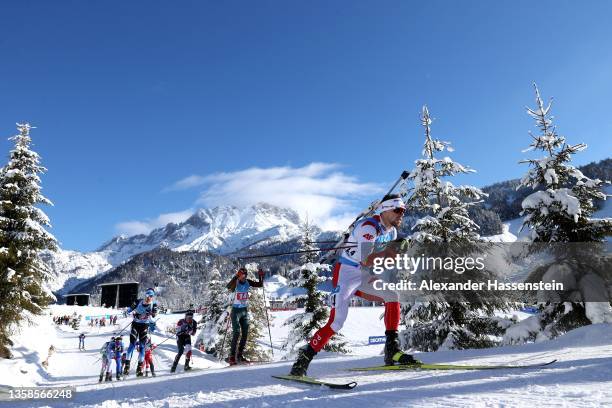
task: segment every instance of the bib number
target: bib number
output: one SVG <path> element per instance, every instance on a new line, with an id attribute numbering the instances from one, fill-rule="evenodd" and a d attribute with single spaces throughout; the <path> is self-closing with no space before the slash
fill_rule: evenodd
<path id="1" fill-rule="evenodd" d="M 235 304 L 245 305 L 247 302 L 249 297 L 249 293 L 247 292 L 236 292 L 235 300 Z"/>

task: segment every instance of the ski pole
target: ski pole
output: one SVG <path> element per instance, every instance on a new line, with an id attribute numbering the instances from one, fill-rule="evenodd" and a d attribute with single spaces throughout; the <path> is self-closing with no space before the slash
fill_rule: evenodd
<path id="1" fill-rule="evenodd" d="M 225 341 L 229 327 L 230 320 L 229 316 L 230 317 L 226 309 L 226 318 L 227 322 L 224 335 L 222 342 L 221 348 L 219 352 L 219 362 L 222 360 L 224 351 L 224 347 Z"/>
<path id="2" fill-rule="evenodd" d="M 263 296 L 264 300 L 264 306 L 268 328 L 270 343 L 270 347 L 272 355 L 272 358 L 274 358 L 274 354 L 272 342 L 270 324 L 268 314 L 267 304 L 265 292 L 265 287 L 262 285 Z"/>
<path id="3" fill-rule="evenodd" d="M 167 338 L 161 342 L 156 345 L 156 348 L 159 347 L 159 346 L 167 341 L 173 337 L 169 337 Z"/>
<path id="4" fill-rule="evenodd" d="M 133 323 L 131 322 L 130 322 L 122 329 L 121 330 L 117 335 L 119 336 L 124 332 L 126 328 L 130 326 Z"/>
<path id="5" fill-rule="evenodd" d="M 328 248 L 318 249 L 306 250 L 292 251 L 280 253 L 261 255 L 250 256 L 238 257 L 239 260 L 260 258 L 271 257 L 281 256 L 285 255 L 298 254 L 313 252 L 336 251 L 334 250 L 350 248 L 354 248 L 358 245 L 351 245 L 349 246 L 345 246 Z"/>
<path id="6" fill-rule="evenodd" d="M 359 214 L 346 230 L 343 237 L 335 245 L 336 249 L 341 249 L 340 245 L 344 245 L 354 227 L 360 219 L 365 218 L 371 215 L 376 209 L 382 198 L 380 200 L 376 200 L 369 205 L 368 209 Z M 407 171 L 403 171 L 400 176 L 388 191 L 383 197 L 383 198 L 387 195 L 391 194 L 400 183 L 408 178 L 411 173 Z M 321 257 L 318 262 L 323 263 L 331 258 L 329 253 Z"/>
<path id="7" fill-rule="evenodd" d="M 309 244 L 313 244 L 330 243 L 337 244 L 337 241 L 307 241 L 305 242 Z M 347 244 L 351 244 L 356 245 L 357 243 L 358 242 L 354 242 L 348 241 L 344 243 Z"/>

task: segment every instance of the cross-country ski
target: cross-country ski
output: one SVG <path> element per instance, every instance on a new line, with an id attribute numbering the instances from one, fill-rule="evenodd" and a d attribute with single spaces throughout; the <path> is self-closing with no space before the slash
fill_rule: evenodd
<path id="1" fill-rule="evenodd" d="M 348 369 L 348 371 L 390 371 L 413 370 L 488 370 L 511 369 L 518 369 L 539 368 L 548 366 L 556 362 L 556 359 L 543 363 L 527 364 L 511 365 L 513 364 L 493 365 L 466 365 L 444 364 L 427 364 L 425 363 L 421 364 L 401 365 L 352 368 Z"/>
<path id="2" fill-rule="evenodd" d="M 354 388 L 357 386 L 357 382 L 342 383 L 338 383 L 322 381 L 311 377 L 303 376 L 299 376 L 288 375 L 284 376 L 272 376 L 273 378 L 311 385 L 314 386 L 324 386 L 331 389 L 345 390 L 349 390 Z"/>

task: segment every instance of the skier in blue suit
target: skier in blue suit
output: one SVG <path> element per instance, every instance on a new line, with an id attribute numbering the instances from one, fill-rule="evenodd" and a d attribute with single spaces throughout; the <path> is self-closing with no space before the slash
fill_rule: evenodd
<path id="1" fill-rule="evenodd" d="M 151 319 L 157 315 L 157 303 L 153 301 L 155 294 L 154 289 L 150 288 L 145 291 L 145 295 L 144 299 L 140 299 L 133 303 L 132 307 L 128 308 L 127 312 L 132 313 L 133 318 L 130 335 L 130 344 L 127 351 L 125 365 L 123 371 L 124 375 L 128 375 L 133 352 L 136 347 L 137 341 L 142 345 L 146 344 L 149 332 L 149 330 L 153 331 L 156 329 L 155 322 Z M 145 355 L 144 347 L 140 347 L 136 372 L 136 376 L 143 376 L 143 367 Z"/>

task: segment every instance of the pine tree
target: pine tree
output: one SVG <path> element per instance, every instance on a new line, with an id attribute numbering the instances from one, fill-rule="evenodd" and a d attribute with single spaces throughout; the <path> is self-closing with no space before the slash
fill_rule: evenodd
<path id="1" fill-rule="evenodd" d="M 414 223 L 411 240 L 415 253 L 433 255 L 438 251 L 445 251 L 439 256 L 463 256 L 476 251 L 476 244 L 479 240 L 478 225 L 470 219 L 468 211 L 470 206 L 477 204 L 481 198 L 487 196 L 480 189 L 468 185 L 456 186 L 442 178 L 475 172 L 447 157 L 440 159 L 435 154 L 444 151 L 453 152 L 450 143 L 433 138 L 431 134 L 432 119 L 426 106 L 422 110 L 421 122 L 425 132 L 425 141 L 421 159 L 415 161 L 416 167 L 410 173 L 409 178 L 414 184 L 412 195 L 407 198 L 407 213 L 425 214 Z M 438 295 L 432 301 L 404 304 L 402 308 L 402 321 L 407 327 L 401 334 L 404 348 L 426 351 L 434 351 L 440 348 L 453 349 L 488 347 L 494 343 L 485 335 L 497 330 L 496 325 L 489 317 L 493 315 L 494 305 L 477 299 L 469 301 L 454 298 L 450 301 L 443 296 Z M 419 276 L 424 280 L 431 277 Z"/>
<path id="2" fill-rule="evenodd" d="M 44 204 L 53 205 L 50 201 L 41 194 L 40 180 L 39 175 L 47 171 L 40 164 L 40 156 L 30 149 L 31 139 L 29 133 L 32 127 L 27 124 L 16 124 L 20 134 L 8 139 L 15 142 L 15 148 L 11 151 L 8 164 L 0 170 L 0 300 L 0 357 L 11 356 L 8 348 L 11 344 L 9 337 L 22 320 L 29 321 L 31 315 L 41 314 L 44 308 L 53 298 L 52 293 L 46 288 L 45 283 L 48 278 L 49 270 L 40 257 L 40 252 L 46 249 L 53 250 L 57 248 L 56 239 L 43 228 L 50 225 L 48 217 L 35 205 Z"/>
<path id="3" fill-rule="evenodd" d="M 308 263 L 312 263 L 316 262 L 317 258 L 317 246 L 314 240 L 315 239 L 313 227 L 309 221 L 307 216 L 305 220 L 301 226 L 301 234 L 299 240 L 299 251 L 309 251 L 307 252 L 303 252 L 300 256 L 300 262 L 303 264 Z"/>
<path id="4" fill-rule="evenodd" d="M 539 150 L 546 154 L 544 158 L 524 160 L 520 163 L 529 163 L 530 169 L 523 178 L 519 187 L 529 187 L 535 189 L 542 185 L 545 191 L 537 191 L 525 198 L 522 204 L 523 226 L 531 229 L 531 242 L 601 242 L 612 233 L 612 218 L 591 219 L 594 209 L 593 200 L 605 200 L 607 196 L 601 190 L 605 183 L 599 179 L 590 179 L 573 166 L 569 164 L 573 155 L 587 147 L 584 143 L 573 145 L 567 144 L 565 138 L 557 134 L 550 112 L 552 101 L 546 106 L 542 100 L 537 86 L 534 84 L 537 108 L 533 109 L 527 108 L 527 112 L 535 121 L 541 133 L 535 137 L 532 133 L 533 143 L 524 151 Z"/>
<path id="5" fill-rule="evenodd" d="M 249 298 L 249 334 L 244 353 L 245 358 L 252 361 L 267 361 L 271 358 L 267 323 L 269 318 L 272 325 L 273 316 L 269 314 L 266 316 L 266 306 L 261 288 L 251 288 Z"/>
<path id="6" fill-rule="evenodd" d="M 431 135 L 431 129 L 432 119 L 429 114 L 428 108 L 423 106 L 421 121 L 425 131 L 425 141 L 422 154 L 425 158 L 417 160 L 415 169 L 411 171 L 408 179 L 413 181 L 414 187 L 412 194 L 407 200 L 407 212 L 414 212 L 427 214 L 416 222 L 412 229 L 417 231 L 412 235 L 412 239 L 418 242 L 469 243 L 479 240 L 478 225 L 469 218 L 468 210 L 470 206 L 477 204 L 481 198 L 487 196 L 479 189 L 470 185 L 455 186 L 448 181 L 443 181 L 442 178 L 449 177 L 459 174 L 468 174 L 476 171 L 451 160 L 448 156 L 440 159 L 435 156 L 436 152 L 454 151 L 449 142 L 433 139 Z"/>
<path id="7" fill-rule="evenodd" d="M 288 359 L 293 359 L 297 353 L 298 349 L 306 344 L 318 329 L 324 325 L 329 316 L 325 303 L 326 295 L 316 288 L 318 284 L 325 282 L 327 278 L 321 276 L 321 272 L 329 269 L 329 265 L 323 265 L 315 262 L 317 257 L 315 252 L 304 252 L 299 259 L 303 265 L 290 271 L 292 275 L 297 277 L 289 282 L 290 286 L 303 288 L 306 293 L 294 296 L 293 301 L 304 300 L 304 311 L 294 315 L 285 321 L 284 326 L 290 326 L 289 333 L 281 349 L 288 351 L 283 358 Z M 316 249 L 312 227 L 307 218 L 301 227 L 300 251 L 311 251 Z M 325 351 L 348 353 L 347 343 L 340 334 L 335 334 L 324 347 Z"/>
<path id="8" fill-rule="evenodd" d="M 593 245 L 533 245 L 537 243 L 594 243 L 603 242 L 606 236 L 612 235 L 612 218 L 593 219 L 594 200 L 605 200 L 607 196 L 601 190 L 607 182 L 586 177 L 582 172 L 570 164 L 573 155 L 587 148 L 584 143 L 567 144 L 566 139 L 558 134 L 551 113 L 552 101 L 545 105 L 535 84 L 536 108 L 527 108 L 528 115 L 535 120 L 539 135 L 530 134 L 533 140 L 527 151 L 536 150 L 544 153 L 544 157 L 520 161 L 529 164 L 530 168 L 517 188 L 526 187 L 538 189 L 523 200 L 521 215 L 525 215 L 522 228 L 530 228 L 531 253 L 552 249 L 556 256 L 554 264 L 539 269 L 538 273 L 550 280 L 563 280 L 559 273 L 567 275 L 569 270 L 579 289 L 574 291 L 567 297 L 558 296 L 558 301 L 551 301 L 541 304 L 541 313 L 520 323 L 506 334 L 505 341 L 509 343 L 555 337 L 573 328 L 594 322 L 612 322 L 612 310 L 607 303 L 583 302 L 587 297 L 584 288 L 605 287 L 605 280 L 592 271 Z M 587 257 L 591 258 L 588 266 L 580 261 Z M 582 255 L 576 251 L 585 250 L 590 251 Z M 519 327 L 528 328 L 520 331 Z"/>
<path id="9" fill-rule="evenodd" d="M 219 352 L 221 349 L 222 342 L 228 328 L 230 297 L 226 288 L 226 282 L 222 281 L 220 273 L 218 269 L 214 268 L 211 272 L 206 292 L 203 301 L 203 306 L 204 310 L 200 324 L 201 328 L 196 338 L 195 346 L 199 348 L 202 346 L 208 352 L 213 352 L 219 358 L 223 356 Z M 228 341 L 226 336 L 226 342 Z"/>

